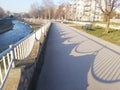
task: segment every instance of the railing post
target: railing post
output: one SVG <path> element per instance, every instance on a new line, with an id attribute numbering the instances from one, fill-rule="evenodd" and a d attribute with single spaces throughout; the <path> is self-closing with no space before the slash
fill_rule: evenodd
<path id="1" fill-rule="evenodd" d="M 1 84 L 3 82 L 3 78 L 1 66 L 0 67 L 0 78 Z"/>
<path id="2" fill-rule="evenodd" d="M 13 61 L 12 66 L 12 68 L 15 68 L 16 64 L 15 66 L 15 54 L 14 49 L 12 45 L 8 45 L 10 46 L 8 47 L 12 49 L 11 53 L 11 57 Z"/>
<path id="3" fill-rule="evenodd" d="M 6 74 L 7 74 L 7 70 L 5 58 L 3 55 L 3 62 L 5 73 Z"/>
<path id="4" fill-rule="evenodd" d="M 44 32 L 44 37 L 46 37 L 46 34 L 45 25 L 43 26 Z"/>

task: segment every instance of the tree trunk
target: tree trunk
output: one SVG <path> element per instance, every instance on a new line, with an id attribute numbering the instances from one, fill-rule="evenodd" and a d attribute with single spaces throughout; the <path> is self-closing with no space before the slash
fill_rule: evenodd
<path id="1" fill-rule="evenodd" d="M 104 33 L 108 33 L 109 31 L 110 20 L 110 16 L 107 16 L 106 28 L 105 29 Z"/>
<path id="2" fill-rule="evenodd" d="M 50 8 L 49 10 L 48 8 L 48 18 L 50 21 L 51 17 Z"/>

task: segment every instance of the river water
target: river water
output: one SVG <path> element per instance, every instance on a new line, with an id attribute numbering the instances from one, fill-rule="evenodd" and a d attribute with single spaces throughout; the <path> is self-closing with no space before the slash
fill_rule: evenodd
<path id="1" fill-rule="evenodd" d="M 0 53 L 4 50 L 8 48 L 9 46 L 9 45 L 13 44 L 17 42 L 21 39 L 28 35 L 30 32 L 30 26 L 26 24 L 23 23 L 23 22 L 16 20 L 14 20 L 12 21 L 14 25 L 13 29 L 1 34 L 0 35 Z"/>

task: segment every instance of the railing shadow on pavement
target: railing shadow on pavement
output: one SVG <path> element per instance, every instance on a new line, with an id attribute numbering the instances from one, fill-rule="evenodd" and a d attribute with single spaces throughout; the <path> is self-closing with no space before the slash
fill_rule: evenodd
<path id="1" fill-rule="evenodd" d="M 120 63 L 120 53 L 110 48 L 103 45 L 98 41 L 93 40 L 86 36 L 79 33 L 78 34 L 78 31 L 74 36 L 72 32 L 76 32 L 77 31 L 71 30 L 65 26 L 61 25 L 62 24 L 55 24 L 54 27 L 60 27 L 62 26 L 62 30 L 61 28 L 57 31 L 60 33 L 61 42 L 58 44 L 61 44 L 65 47 L 63 48 L 65 53 L 64 53 L 63 57 L 66 57 L 66 59 L 74 60 L 71 62 L 74 62 L 74 64 L 71 69 L 74 74 L 77 74 L 77 77 L 74 77 L 81 82 L 78 83 L 82 82 L 82 85 L 79 87 L 83 90 L 86 90 L 88 86 L 88 72 L 91 71 L 91 73 L 95 80 L 100 81 L 98 82 L 109 83 L 120 82 L 120 69 L 119 71 L 120 66 L 119 61 Z M 72 73 L 66 73 L 68 74 L 72 77 L 70 74 Z M 77 60 L 77 61 L 73 61 L 75 60 Z M 78 69 L 79 66 L 79 71 Z M 80 72 L 75 72 L 78 71 Z M 74 76 L 73 73 L 72 75 Z"/>
<path id="2" fill-rule="evenodd" d="M 91 70 L 92 74 L 94 78 L 101 82 L 108 83 L 120 82 L 120 74 L 119 76 L 120 70 L 119 71 L 120 64 L 119 66 L 120 58 L 120 52 L 114 50 L 104 45 L 98 41 L 92 39 L 85 35 L 79 33 L 75 31 L 73 32 L 75 32 L 83 37 L 87 38 L 87 39 L 91 40 L 97 44 L 97 45 L 93 46 L 92 47 L 90 43 L 86 44 L 87 46 L 85 47 L 89 49 L 88 50 L 88 51 L 92 48 L 94 47 L 95 49 L 95 46 L 100 45 L 101 47 L 102 45 L 101 50 L 99 46 L 99 50 L 93 52 L 97 52 L 96 57 L 95 55 L 95 59 L 92 65 Z M 75 48 L 76 53 L 85 53 L 85 52 L 78 52 L 78 50 L 77 50 L 80 45 L 80 44 L 79 42 L 77 46 L 76 44 L 76 50 Z M 87 47 L 91 46 L 91 48 L 90 48 Z M 86 53 L 90 53 L 91 52 L 87 52 Z M 77 41 L 79 41 L 78 38 Z M 79 37 L 82 39 L 80 36 Z M 69 36 L 68 38 L 70 39 Z M 69 39 L 68 41 L 70 41 Z M 76 36 L 75 37 L 76 39 Z M 85 40 L 84 41 L 85 43 Z"/>

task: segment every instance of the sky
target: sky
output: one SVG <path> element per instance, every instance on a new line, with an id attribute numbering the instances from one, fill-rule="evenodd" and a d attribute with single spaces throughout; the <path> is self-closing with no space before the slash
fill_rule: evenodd
<path id="1" fill-rule="evenodd" d="M 23 12 L 28 12 L 30 9 L 30 5 L 34 3 L 37 3 L 42 4 L 42 0 L 0 0 L 0 7 L 2 7 L 5 11 L 9 11 L 18 13 Z M 65 1 L 63 0 L 54 0 L 55 3 L 58 4 L 62 1 Z"/>

